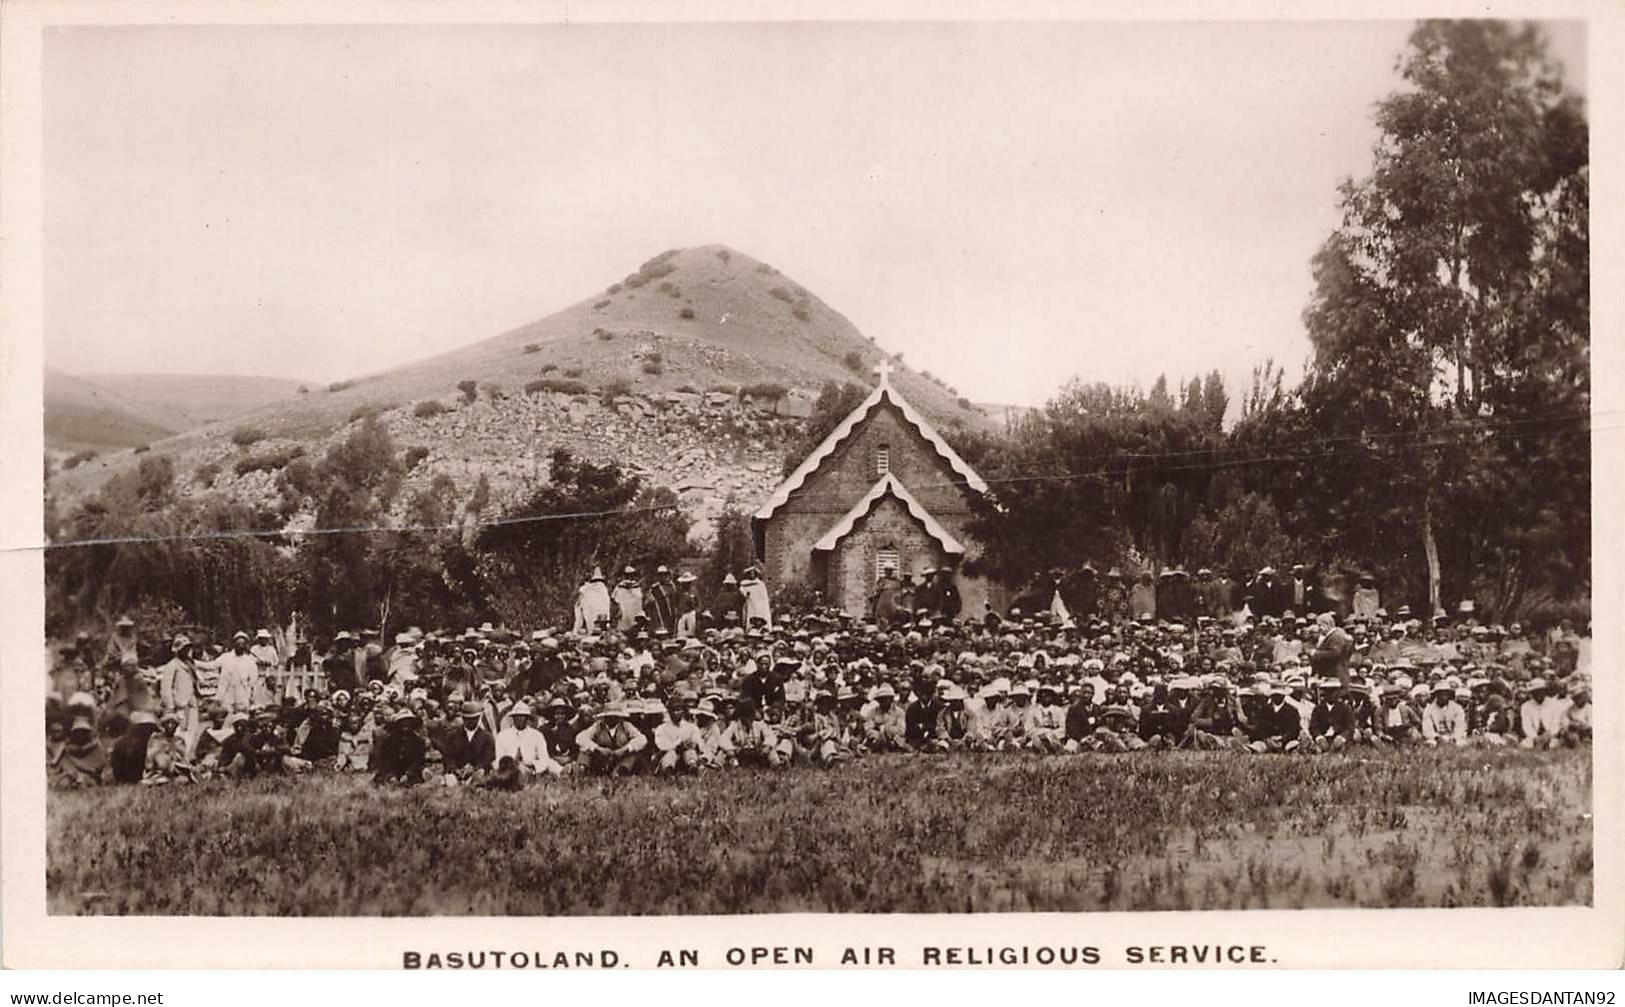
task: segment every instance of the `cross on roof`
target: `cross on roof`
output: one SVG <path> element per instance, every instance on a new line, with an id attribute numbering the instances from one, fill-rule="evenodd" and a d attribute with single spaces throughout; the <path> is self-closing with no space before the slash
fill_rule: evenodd
<path id="1" fill-rule="evenodd" d="M 885 385 L 889 384 L 889 377 L 893 369 L 890 359 L 887 357 L 882 357 L 880 361 L 873 369 L 875 373 L 879 376 L 881 385 Z"/>

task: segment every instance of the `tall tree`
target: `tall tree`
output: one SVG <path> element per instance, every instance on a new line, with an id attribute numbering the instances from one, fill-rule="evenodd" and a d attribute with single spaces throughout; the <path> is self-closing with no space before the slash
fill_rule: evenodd
<path id="1" fill-rule="evenodd" d="M 1564 500 L 1589 499 L 1587 447 L 1574 434 L 1588 407 L 1587 129 L 1580 101 L 1566 91 L 1537 29 L 1490 21 L 1431 21 L 1418 24 L 1398 65 L 1405 86 L 1376 107 L 1380 134 L 1370 175 L 1341 185 L 1343 222 L 1314 258 L 1315 293 L 1304 315 L 1315 354 L 1303 390 L 1311 426 L 1324 436 L 1327 462 L 1317 474 L 1325 513 L 1336 531 L 1382 551 L 1384 543 L 1417 543 L 1426 572 L 1428 605 L 1439 608 L 1446 565 L 1458 596 L 1468 593 L 1484 559 L 1499 553 L 1503 564 L 1522 552 L 1507 541 L 1489 541 L 1474 513 L 1509 492 L 1516 523 L 1497 513 L 1487 528 L 1549 525 L 1534 497 L 1542 488 L 1506 481 L 1507 464 L 1539 465 L 1563 482 Z M 1529 457 L 1539 438 L 1551 457 Z"/>

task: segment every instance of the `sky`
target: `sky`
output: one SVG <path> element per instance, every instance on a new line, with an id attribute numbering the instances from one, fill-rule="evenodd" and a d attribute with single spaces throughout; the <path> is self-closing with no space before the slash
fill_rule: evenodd
<path id="1" fill-rule="evenodd" d="M 666 248 L 721 242 L 778 267 L 879 342 L 979 401 L 1038 405 L 1070 377 L 1126 385 L 1221 370 L 1237 397 L 1253 365 L 1270 357 L 1296 375 L 1309 350 L 1300 318 L 1310 292 L 1309 258 L 1337 223 L 1336 185 L 1370 167 L 1373 104 L 1399 84 L 1394 68 L 1411 24 L 1374 22 L 842 24 L 56 28 L 45 45 L 45 316 L 47 365 L 76 373 L 268 374 L 322 383 L 394 367 L 494 335 L 588 297 Z M 1573 86 L 1584 91 L 1584 27 L 1574 22 L 1546 26 Z"/>

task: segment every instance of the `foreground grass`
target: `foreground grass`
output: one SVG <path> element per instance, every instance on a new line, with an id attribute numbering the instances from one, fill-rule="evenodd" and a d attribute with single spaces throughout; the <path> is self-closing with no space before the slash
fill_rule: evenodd
<path id="1" fill-rule="evenodd" d="M 1590 904 L 1592 882 L 1591 753 L 1479 750 L 1304 758 L 1192 753 L 1065 757 L 882 757 L 830 772 L 735 772 L 696 779 L 564 780 L 512 795 L 436 788 L 376 789 L 362 777 L 326 777 L 50 794 L 48 805 L 47 891 L 51 912 L 215 915 L 666 914 L 819 911 L 899 912 Z"/>

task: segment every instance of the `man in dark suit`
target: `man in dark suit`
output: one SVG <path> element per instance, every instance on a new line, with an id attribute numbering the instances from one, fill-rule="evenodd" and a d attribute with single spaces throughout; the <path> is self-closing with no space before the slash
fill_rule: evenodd
<path id="1" fill-rule="evenodd" d="M 475 701 L 466 701 L 461 708 L 461 725 L 441 738 L 443 765 L 446 772 L 464 780 L 490 769 L 495 760 L 495 738 L 482 724 L 483 705 Z"/>

